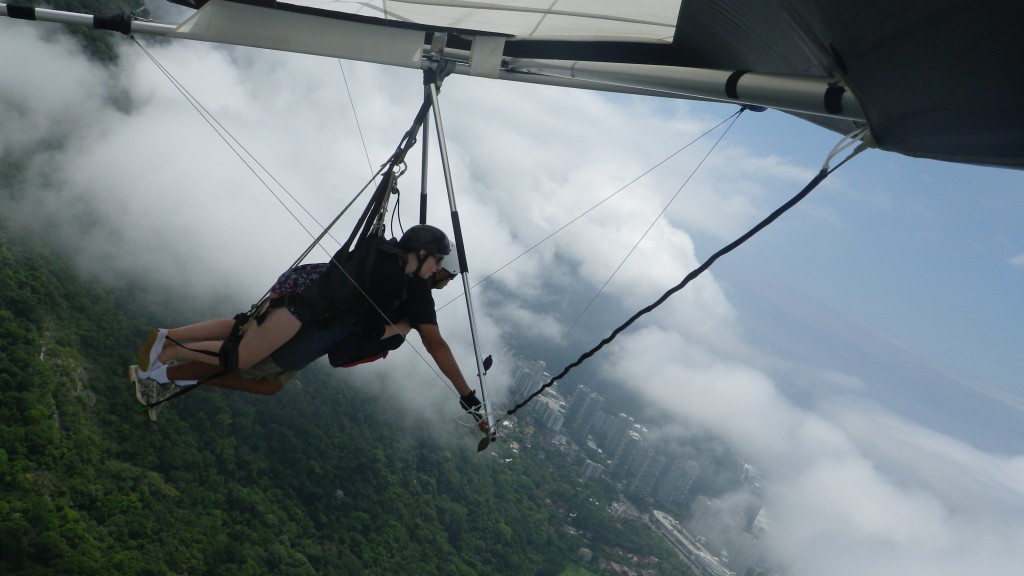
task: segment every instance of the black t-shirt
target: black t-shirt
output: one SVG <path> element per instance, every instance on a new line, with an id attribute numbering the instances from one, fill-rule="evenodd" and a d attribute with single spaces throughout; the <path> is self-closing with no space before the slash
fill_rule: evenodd
<path id="1" fill-rule="evenodd" d="M 406 319 L 412 328 L 421 325 L 437 325 L 437 319 L 434 300 L 429 282 L 417 276 L 410 279 L 407 286 L 405 299 L 400 303 L 393 318 L 394 321 Z"/>

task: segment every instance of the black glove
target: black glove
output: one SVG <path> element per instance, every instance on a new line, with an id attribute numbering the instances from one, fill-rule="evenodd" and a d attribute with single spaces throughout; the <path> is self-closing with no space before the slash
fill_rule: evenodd
<path id="1" fill-rule="evenodd" d="M 482 405 L 480 401 L 476 396 L 475 391 L 470 391 L 469 393 L 460 397 L 460 407 L 473 416 L 478 423 L 484 419 L 480 409 Z"/>

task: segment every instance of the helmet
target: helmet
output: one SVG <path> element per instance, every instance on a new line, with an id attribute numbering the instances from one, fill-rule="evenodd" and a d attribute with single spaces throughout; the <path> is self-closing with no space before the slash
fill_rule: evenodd
<path id="1" fill-rule="evenodd" d="M 452 245 L 447 236 L 442 230 L 430 225 L 421 224 L 413 226 L 404 233 L 398 243 L 400 249 L 407 252 L 417 252 L 424 249 L 429 255 L 438 255 L 445 256 L 450 253 Z"/>

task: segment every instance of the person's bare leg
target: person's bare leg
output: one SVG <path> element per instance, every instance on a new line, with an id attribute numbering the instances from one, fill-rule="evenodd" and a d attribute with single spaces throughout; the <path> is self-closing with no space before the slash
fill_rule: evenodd
<path id="1" fill-rule="evenodd" d="M 161 363 L 165 363 L 178 360 L 197 360 L 214 365 L 218 364 L 218 359 L 211 355 L 189 353 L 195 350 L 207 350 L 213 347 L 217 348 L 212 352 L 219 352 L 220 344 L 197 347 L 198 342 L 221 342 L 229 336 L 234 325 L 234 320 L 224 318 L 205 321 L 183 327 L 168 329 L 167 340 L 158 358 Z"/>
<path id="2" fill-rule="evenodd" d="M 222 318 L 204 321 L 182 327 L 174 328 L 168 330 L 168 337 L 181 342 L 196 341 L 222 340 L 228 337 L 234 324 L 234 319 Z"/>
<path id="3" fill-rule="evenodd" d="M 223 344 L 223 340 L 217 340 L 213 341 L 190 342 L 182 346 L 175 345 L 168 341 L 158 359 L 163 363 L 169 363 L 175 361 L 193 361 L 214 366 L 219 366 L 220 362 L 219 357 L 219 352 Z"/>
<path id="4" fill-rule="evenodd" d="M 245 369 L 254 365 L 268 356 L 293 337 L 301 327 L 301 322 L 284 307 L 270 310 L 261 324 L 252 324 L 243 336 L 238 349 L 238 368 Z M 176 346 L 166 355 L 161 353 L 160 358 L 162 362 L 174 360 L 191 360 L 214 366 L 219 366 L 219 353 L 223 343 L 223 337 L 219 340 L 214 340 L 188 343 L 186 347 Z M 164 350 L 167 351 L 172 344 L 169 341 Z"/>
<path id="5" fill-rule="evenodd" d="M 167 379 L 174 381 L 198 381 L 202 383 L 223 371 L 222 367 L 195 361 L 185 361 L 178 364 L 168 366 L 167 371 Z"/>
<path id="6" fill-rule="evenodd" d="M 283 388 L 283 383 L 278 380 L 269 378 L 245 379 L 239 371 L 222 374 L 223 369 L 218 366 L 213 366 L 193 361 L 187 361 L 168 368 L 167 376 L 170 380 L 177 381 L 198 380 L 200 384 L 256 394 L 265 395 L 272 395 L 279 391 Z"/>
<path id="7" fill-rule="evenodd" d="M 281 381 L 269 378 L 249 379 L 243 378 L 239 372 L 234 372 L 224 376 L 216 378 L 204 383 L 211 386 L 254 394 L 265 395 L 269 396 L 275 394 L 283 389 L 284 385 Z"/>

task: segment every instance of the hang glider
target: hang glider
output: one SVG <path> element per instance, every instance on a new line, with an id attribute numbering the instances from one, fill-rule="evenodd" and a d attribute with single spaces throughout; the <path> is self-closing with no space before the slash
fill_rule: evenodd
<path id="1" fill-rule="evenodd" d="M 92 25 L 127 33 L 142 33 L 311 54 L 421 69 L 442 58 L 457 63 L 455 73 L 510 80 L 629 93 L 730 102 L 780 109 L 845 135 L 866 126 L 875 147 L 907 155 L 955 162 L 1024 167 L 1024 115 L 1016 101 L 1023 88 L 1024 51 L 1015 46 L 1024 17 L 1024 3 L 1001 0 L 850 0 L 843 2 L 824 0 L 367 0 L 171 0 L 195 10 L 183 23 L 163 24 L 136 20 L 126 16 L 102 18 L 0 4 L 0 13 L 13 17 Z"/>

